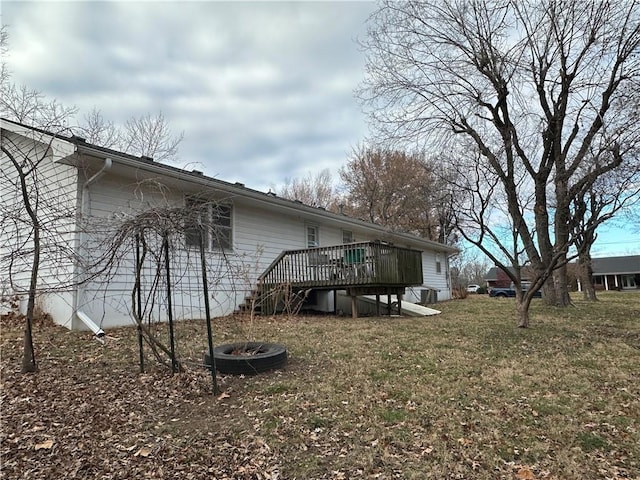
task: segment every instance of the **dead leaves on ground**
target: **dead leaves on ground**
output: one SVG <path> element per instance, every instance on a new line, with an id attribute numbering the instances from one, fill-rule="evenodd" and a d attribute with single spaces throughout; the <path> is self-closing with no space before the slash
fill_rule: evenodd
<path id="1" fill-rule="evenodd" d="M 37 451 L 38 450 L 45 449 L 47 450 L 52 448 L 54 444 L 53 440 L 50 439 L 35 445 L 34 449 Z"/>
<path id="2" fill-rule="evenodd" d="M 1 383 L 0 400 L 2 407 L 0 435 L 1 478 L 49 479 L 54 478 L 130 478 L 239 479 L 275 479 L 280 476 L 281 462 L 277 454 L 260 438 L 241 424 L 234 425 L 235 418 L 224 419 L 220 405 L 231 400 L 229 392 L 216 397 L 211 394 L 211 377 L 207 371 L 195 369 L 173 376 L 161 370 L 139 375 L 135 364 L 106 365 L 101 361 L 50 361 L 44 353 L 40 355 L 40 371 L 33 375 L 19 374 L 19 349 L 3 348 L 0 364 Z M 95 359 L 95 345 L 88 339 L 85 345 L 69 347 L 75 358 Z M 56 346 L 74 334 L 57 332 Z"/>
<path id="3" fill-rule="evenodd" d="M 19 375 L 20 336 L 1 338 L 2 419 L 0 445 L 3 478 L 75 478 L 293 479 L 365 479 L 422 478 L 455 479 L 560 480 L 569 469 L 553 457 L 560 453 L 585 462 L 586 478 L 635 479 L 635 462 L 616 439 L 636 437 L 635 425 L 620 422 L 638 411 L 633 383 L 628 392 L 618 392 L 620 415 L 603 414 L 604 404 L 596 410 L 579 413 L 560 402 L 571 392 L 545 394 L 546 385 L 527 390 L 527 396 L 510 391 L 514 378 L 525 370 L 508 364 L 501 376 L 490 373 L 503 366 L 497 361 L 487 365 L 466 350 L 455 350 L 460 333 L 443 334 L 439 351 L 432 340 L 412 359 L 411 339 L 417 338 L 413 322 L 404 341 L 398 329 L 386 330 L 386 322 L 360 320 L 347 325 L 353 334 L 345 334 L 345 323 L 318 319 L 307 322 L 297 319 L 295 324 L 270 325 L 301 337 L 286 371 L 249 378 L 220 378 L 222 393 L 212 396 L 210 373 L 195 366 L 174 377 L 161 370 L 138 374 L 135 339 L 124 329 L 104 348 L 85 335 L 59 330 L 38 331 L 41 367 L 38 375 Z M 562 445 L 555 434 L 539 427 L 552 422 L 556 415 L 572 414 L 584 435 L 572 446 Z M 456 365 L 451 353 L 459 351 L 464 358 Z M 341 344 L 358 349 L 357 356 Z"/>

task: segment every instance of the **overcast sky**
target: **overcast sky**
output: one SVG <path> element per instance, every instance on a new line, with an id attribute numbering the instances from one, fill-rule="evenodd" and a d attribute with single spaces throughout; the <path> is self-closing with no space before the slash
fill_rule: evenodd
<path id="1" fill-rule="evenodd" d="M 221 180 L 244 183 L 248 187 L 264 191 L 281 186 L 287 177 L 294 178 L 329 168 L 335 180 L 351 149 L 368 135 L 366 120 L 353 92 L 363 78 L 365 58 L 356 40 L 365 36 L 367 19 L 376 7 L 372 2 L 129 2 L 18 2 L 1 0 L 2 23 L 8 25 L 10 56 L 7 60 L 15 82 L 25 84 L 65 104 L 78 106 L 83 113 L 97 106 L 106 118 L 120 124 L 130 117 L 162 111 L 176 133 L 184 131 L 179 166 L 189 166 Z M 595 256 L 640 253 L 638 234 L 619 224 L 603 228 L 593 252 Z"/>
<path id="2" fill-rule="evenodd" d="M 162 111 L 175 132 L 185 131 L 180 150 L 180 166 L 188 164 L 210 176 L 265 191 L 283 184 L 286 177 L 301 177 L 328 167 L 337 180 L 337 171 L 346 161 L 349 151 L 367 135 L 366 120 L 353 93 L 364 74 L 364 56 L 355 40 L 365 34 L 367 18 L 376 6 L 371 2 L 54 2 L 15 2 L 2 0 L 2 23 L 8 25 L 10 55 L 8 62 L 14 79 L 68 105 L 77 105 L 83 113 L 97 106 L 106 118 L 122 124 L 129 117 Z"/>

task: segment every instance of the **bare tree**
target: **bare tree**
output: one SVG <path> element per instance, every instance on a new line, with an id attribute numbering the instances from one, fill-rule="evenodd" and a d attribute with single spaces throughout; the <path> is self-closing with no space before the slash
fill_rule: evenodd
<path id="1" fill-rule="evenodd" d="M 350 214 L 375 223 L 401 231 L 410 232 L 426 238 L 444 243 L 450 243 L 451 224 L 447 215 L 447 202 L 443 201 L 446 192 L 438 186 L 432 166 L 422 153 L 409 153 L 405 151 L 362 146 L 354 149 L 348 162 L 339 172 L 345 186 L 347 205 Z"/>
<path id="2" fill-rule="evenodd" d="M 159 162 L 165 162 L 175 160 L 178 152 L 178 147 L 184 136 L 184 132 L 174 135 L 171 130 L 169 123 L 161 112 L 156 115 L 148 114 L 138 117 L 134 117 L 130 119 L 125 123 L 121 148 L 125 152 L 135 155 L 150 157 Z"/>
<path id="3" fill-rule="evenodd" d="M 55 100 L 49 100 L 40 92 L 23 85 L 17 84 L 11 81 L 11 72 L 7 60 L 9 53 L 9 33 L 6 25 L 2 25 L 0 33 L 0 55 L 2 59 L 1 63 L 0 88 L 0 117 L 11 119 L 21 123 L 32 125 L 45 126 L 52 128 L 66 128 L 70 120 L 77 110 L 75 107 L 66 107 Z"/>
<path id="4" fill-rule="evenodd" d="M 0 27 L 0 82 L 3 86 L 7 82 L 8 82 L 10 74 L 6 59 L 9 52 L 8 44 L 8 40 L 9 36 L 7 26 L 2 24 Z"/>
<path id="5" fill-rule="evenodd" d="M 90 112 L 84 115 L 84 120 L 74 127 L 74 132 L 85 138 L 90 143 L 122 151 L 137 156 L 146 156 L 160 162 L 170 162 L 177 159 L 179 145 L 184 137 L 184 131 L 176 135 L 172 132 L 169 122 L 160 111 L 157 115 L 148 114 L 138 117 L 132 117 L 126 121 L 124 125 L 120 126 L 105 118 L 100 110 L 94 107 Z"/>
<path id="6" fill-rule="evenodd" d="M 412 0 L 403 2 L 385 1 L 374 15 L 365 46 L 369 55 L 367 77 L 360 94 L 381 134 L 404 141 L 420 140 L 447 151 L 465 181 L 457 181 L 457 187 L 465 190 L 453 198 L 460 232 L 505 268 L 510 263 L 516 270 L 528 262 L 534 275 L 532 289 L 517 296 L 518 326 L 529 325 L 528 308 L 534 288 L 544 286 L 545 302 L 556 305 L 568 305 L 566 274 L 554 277 L 553 272 L 568 262 L 567 254 L 574 241 L 570 204 L 574 197 L 605 174 L 634 159 L 629 153 L 637 140 L 638 116 L 635 99 L 640 93 L 637 86 L 640 75 L 640 7 L 637 2 L 609 3 L 592 1 L 586 2 L 436 2 Z M 518 274 L 511 279 L 519 286 Z"/>
<path id="7" fill-rule="evenodd" d="M 57 154 L 56 135 L 67 130 L 69 120 L 75 109 L 65 107 L 55 101 L 49 101 L 40 92 L 12 83 L 9 70 L 4 61 L 8 48 L 7 30 L 3 27 L 0 37 L 3 56 L 0 108 L 1 116 L 21 122 L 30 122 L 45 130 L 31 129 L 27 135 L 14 135 L 3 127 L 0 137 L 0 199 L 3 204 L 0 229 L 0 276 L 13 292 L 27 293 L 27 303 L 22 372 L 32 372 L 37 370 L 33 341 L 32 329 L 36 308 L 37 295 L 46 287 L 47 277 L 68 275 L 72 258 L 69 254 L 70 246 L 66 235 L 75 220 L 74 213 L 63 200 L 65 189 L 71 178 L 51 167 L 54 158 Z M 43 252 L 46 252 L 47 260 L 42 260 Z"/>
<path id="8" fill-rule="evenodd" d="M 341 200 L 336 188 L 333 183 L 333 179 L 329 169 L 324 169 L 315 174 L 310 172 L 303 178 L 286 178 L 284 186 L 278 191 L 278 195 L 286 199 L 296 200 L 313 207 L 321 207 L 334 212 L 338 212 Z"/>
<path id="9" fill-rule="evenodd" d="M 84 120 L 81 124 L 74 128 L 74 132 L 85 139 L 89 143 L 112 149 L 117 149 L 122 145 L 123 134 L 113 121 L 106 120 L 100 110 L 94 107 L 88 113 L 84 115 Z"/>
<path id="10" fill-rule="evenodd" d="M 476 284 L 482 287 L 486 286 L 486 282 L 484 278 L 492 265 L 485 256 L 476 250 L 467 249 L 456 256 L 452 261 L 452 269 L 455 268 L 457 272 L 457 287 L 465 287 L 469 284 Z"/>
<path id="11" fill-rule="evenodd" d="M 595 288 L 593 284 L 591 250 L 597 238 L 597 227 L 616 218 L 618 212 L 633 211 L 640 201 L 640 171 L 635 164 L 630 164 L 635 169 L 631 171 L 623 167 L 614 171 L 609 174 L 598 179 L 587 191 L 581 192 L 573 199 L 571 207 L 573 217 L 581 220 L 573 224 L 576 250 L 578 251 L 577 274 L 581 284 L 585 300 L 597 301 Z"/>
<path id="12" fill-rule="evenodd" d="M 34 372 L 37 368 L 33 344 L 32 327 L 35 315 L 37 297 L 41 294 L 56 288 L 64 288 L 72 282 L 74 257 L 73 246 L 69 236 L 75 227 L 75 175 L 70 171 L 71 167 L 53 165 L 58 155 L 55 135 L 33 130 L 31 136 L 15 135 L 2 128 L 0 171 L 1 198 L 3 206 L 0 258 L 0 275 L 13 291 L 27 296 L 27 303 L 22 372 Z M 63 123 L 65 119 L 59 119 L 53 126 Z M 56 286 L 51 286 L 51 278 Z"/>
<path id="13" fill-rule="evenodd" d="M 46 125 L 51 128 L 64 129 L 68 127 L 70 120 L 77 111 L 76 107 L 67 107 L 55 100 L 49 100 L 40 92 L 23 85 L 18 85 L 9 81 L 7 76 L 7 80 L 2 83 L 0 102 L 0 115 L 4 118 L 13 119 L 20 123 L 31 125 Z"/>

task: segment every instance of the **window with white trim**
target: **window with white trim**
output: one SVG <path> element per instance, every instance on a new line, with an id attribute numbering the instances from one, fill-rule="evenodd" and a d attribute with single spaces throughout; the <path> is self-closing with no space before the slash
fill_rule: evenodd
<path id="1" fill-rule="evenodd" d="M 442 271 L 441 262 L 441 258 L 439 253 L 436 253 L 435 260 L 435 265 L 436 273 L 441 273 Z"/>
<path id="2" fill-rule="evenodd" d="M 202 233 L 205 249 L 224 250 L 231 250 L 233 241 L 232 210 L 232 206 L 228 204 L 213 202 L 194 197 L 185 197 L 185 204 L 189 217 L 185 223 L 185 242 L 187 247 L 200 247 L 200 233 Z"/>
<path id="3" fill-rule="evenodd" d="M 319 245 L 319 236 L 318 227 L 314 225 L 306 225 L 306 240 L 307 248 L 318 247 Z"/>
<path id="4" fill-rule="evenodd" d="M 353 233 L 352 231 L 342 230 L 342 243 L 345 244 L 352 243 L 355 241 L 354 238 Z"/>

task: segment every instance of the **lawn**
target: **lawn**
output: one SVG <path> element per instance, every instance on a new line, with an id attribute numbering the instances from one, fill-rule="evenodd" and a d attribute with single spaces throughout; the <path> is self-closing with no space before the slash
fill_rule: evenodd
<path id="1" fill-rule="evenodd" d="M 418 479 L 640 479 L 640 293 L 601 293 L 597 305 L 575 300 L 575 306 L 562 311 L 546 307 L 534 300 L 530 329 L 516 329 L 512 299 L 490 299 L 483 295 L 439 304 L 442 315 L 422 318 L 259 317 L 252 327 L 256 339 L 285 343 L 291 355 L 286 369 L 253 377 L 218 377 L 223 395 L 212 396 L 210 374 L 199 365 L 206 346 L 206 330 L 202 322 L 183 322 L 177 327 L 178 349 L 188 369 L 175 377 L 157 365 L 140 375 L 135 329 L 110 330 L 106 345 L 97 344 L 87 332 L 71 332 L 42 322 L 34 327 L 40 373 L 20 375 L 21 330 L 6 323 L 1 332 L 2 422 L 0 440 L 2 478 L 314 479 L 389 478 Z M 248 326 L 238 318 L 215 319 L 215 343 L 241 339 Z"/>

